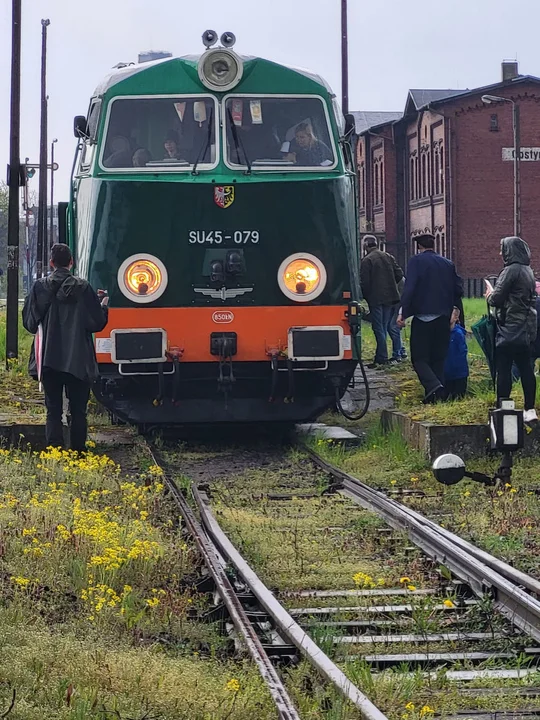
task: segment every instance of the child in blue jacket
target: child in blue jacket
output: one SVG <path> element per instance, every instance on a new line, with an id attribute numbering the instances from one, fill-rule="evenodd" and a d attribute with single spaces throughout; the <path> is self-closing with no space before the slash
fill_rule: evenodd
<path id="1" fill-rule="evenodd" d="M 451 318 L 451 333 L 449 349 L 447 354 L 444 371 L 445 375 L 445 387 L 447 395 L 447 399 L 453 400 L 462 398 L 466 395 L 469 370 L 467 357 L 468 351 L 466 341 L 466 331 L 459 323 L 460 312 L 458 308 L 454 308 Z"/>

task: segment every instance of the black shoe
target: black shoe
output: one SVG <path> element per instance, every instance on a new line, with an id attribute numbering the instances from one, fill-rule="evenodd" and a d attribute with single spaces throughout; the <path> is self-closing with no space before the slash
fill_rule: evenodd
<path id="1" fill-rule="evenodd" d="M 439 401 L 444 400 L 446 395 L 444 387 L 441 385 L 435 389 L 425 396 L 424 401 L 423 399 L 423 404 L 433 404 Z"/>
<path id="2" fill-rule="evenodd" d="M 366 366 L 368 370 L 369 369 L 380 369 L 384 367 L 384 365 L 388 364 L 388 361 L 387 361 L 383 363 L 376 362 L 374 361 Z"/>

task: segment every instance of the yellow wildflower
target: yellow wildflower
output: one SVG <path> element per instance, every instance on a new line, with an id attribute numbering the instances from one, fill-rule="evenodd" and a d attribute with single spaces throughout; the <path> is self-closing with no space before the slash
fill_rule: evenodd
<path id="1" fill-rule="evenodd" d="M 396 485 L 397 481 L 395 480 L 391 480 L 390 483 L 392 485 Z"/>
<path id="2" fill-rule="evenodd" d="M 408 590 L 412 592 L 416 591 L 416 586 L 411 584 L 408 584 L 407 587 Z"/>
<path id="3" fill-rule="evenodd" d="M 401 584 L 410 583 L 411 581 L 411 579 L 409 577 L 405 576 L 400 578 L 400 582 Z"/>
<path id="4" fill-rule="evenodd" d="M 405 709 L 409 711 L 413 711 L 415 708 L 415 707 L 414 703 L 410 702 L 405 706 Z"/>
<path id="5" fill-rule="evenodd" d="M 446 599 L 443 601 L 443 605 L 449 608 L 454 608 L 455 606 L 455 604 L 450 599 Z"/>
<path id="6" fill-rule="evenodd" d="M 420 716 L 421 718 L 426 716 L 427 715 L 433 715 L 435 711 L 427 705 L 426 705 L 421 708 L 420 712 Z"/>
<path id="7" fill-rule="evenodd" d="M 232 678 L 232 679 L 228 681 L 226 685 L 226 689 L 232 692 L 237 693 L 240 691 L 240 685 L 239 681 L 235 678 Z"/>

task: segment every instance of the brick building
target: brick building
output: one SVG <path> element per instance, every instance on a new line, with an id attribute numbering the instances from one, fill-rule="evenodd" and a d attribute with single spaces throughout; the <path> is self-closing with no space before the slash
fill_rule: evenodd
<path id="1" fill-rule="evenodd" d="M 517 63 L 503 62 L 503 81 L 492 85 L 471 90 L 410 90 L 403 113 L 354 113 L 358 138 L 356 146 L 359 194 L 360 232 L 376 234 L 403 264 L 414 250 L 413 236 L 430 231 L 436 237 L 437 250 L 454 261 L 461 275 L 468 280 L 468 293 L 475 294 L 481 290 L 481 278 L 500 271 L 499 241 L 502 236 L 513 234 L 514 216 L 514 181 L 512 104 L 508 102 L 485 104 L 481 98 L 487 94 L 506 98 L 518 104 L 520 114 L 521 182 L 521 235 L 531 246 L 534 270 L 540 275 L 540 77 L 518 75 Z"/>

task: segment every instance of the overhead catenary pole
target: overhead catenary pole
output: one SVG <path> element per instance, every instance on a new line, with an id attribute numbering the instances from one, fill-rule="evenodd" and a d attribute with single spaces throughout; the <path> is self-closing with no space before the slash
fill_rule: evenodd
<path id="1" fill-rule="evenodd" d="M 54 174 L 55 170 L 54 163 L 54 155 L 55 143 L 58 142 L 56 138 L 51 141 L 51 174 L 50 181 L 51 185 L 50 192 L 50 233 L 48 245 L 49 251 L 54 242 Z"/>
<path id="2" fill-rule="evenodd" d="M 20 100 L 21 78 L 21 0 L 12 0 L 12 37 L 11 60 L 11 96 L 10 119 L 10 156 L 8 222 L 7 267 L 6 336 L 6 364 L 10 360 L 18 357 L 18 303 L 19 281 L 19 200 L 20 166 Z"/>
<path id="3" fill-rule="evenodd" d="M 341 54 L 342 76 L 342 111 L 344 115 L 348 114 L 349 110 L 348 85 L 348 13 L 347 0 L 341 0 Z"/>
<path id="4" fill-rule="evenodd" d="M 41 107 L 40 130 L 40 156 L 38 214 L 37 243 L 36 272 L 37 277 L 41 277 L 43 273 L 43 260 L 45 249 L 47 245 L 47 155 L 47 109 L 46 76 L 47 32 L 47 28 L 50 23 L 50 19 L 41 19 L 42 31 L 41 76 Z"/>

